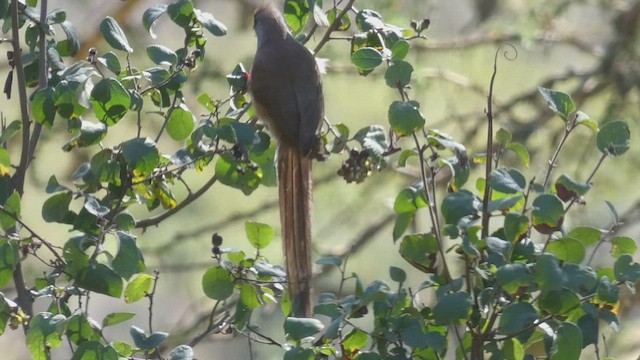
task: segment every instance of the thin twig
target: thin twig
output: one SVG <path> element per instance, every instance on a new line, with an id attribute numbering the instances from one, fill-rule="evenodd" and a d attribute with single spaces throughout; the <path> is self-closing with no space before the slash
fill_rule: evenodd
<path id="1" fill-rule="evenodd" d="M 324 34 L 322 38 L 319 42 L 314 49 L 314 54 L 317 54 L 330 39 L 331 33 L 338 29 L 342 21 L 342 19 L 345 15 L 351 8 L 356 0 L 350 0 L 347 4 L 338 15 L 337 15 L 332 23 Z"/>

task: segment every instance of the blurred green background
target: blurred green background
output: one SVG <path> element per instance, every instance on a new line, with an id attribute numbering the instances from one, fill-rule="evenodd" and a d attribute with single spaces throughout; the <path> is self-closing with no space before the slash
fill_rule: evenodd
<path id="1" fill-rule="evenodd" d="M 632 129 L 632 148 L 623 158 L 606 162 L 594 179 L 595 186 L 586 199 L 589 206 L 576 209 L 567 222 L 605 227 L 610 223 L 603 200 L 612 201 L 626 222 L 620 233 L 639 238 L 640 194 L 636 183 L 640 170 L 640 148 L 635 144 L 640 110 L 640 1 L 594 0 L 559 1 L 529 0 L 360 0 L 354 7 L 378 10 L 387 22 L 409 28 L 410 19 L 430 18 L 428 40 L 412 42 L 409 60 L 415 69 L 410 95 L 421 103 L 428 127 L 442 130 L 466 145 L 469 155 L 483 150 L 486 98 L 495 54 L 502 42 L 514 46 L 501 48 L 513 61 L 499 55 L 494 105 L 497 126 L 512 130 L 515 140 L 527 144 L 532 155 L 532 166 L 525 172 L 530 176 L 542 176 L 564 124 L 548 110 L 535 88 L 543 86 L 571 93 L 581 110 L 601 123 L 619 118 L 627 121 Z M 225 246 L 251 250 L 244 237 L 243 220 L 265 222 L 278 229 L 277 189 L 260 187 L 250 198 L 218 183 L 203 197 L 160 226 L 139 234 L 148 269 L 161 271 L 154 315 L 154 329 L 171 333 L 176 344 L 193 338 L 201 328 L 212 304 L 200 291 L 201 273 L 212 264 L 210 238 L 215 231 L 223 235 Z M 344 156 L 335 156 L 328 161 L 314 164 L 314 259 L 328 254 L 343 255 L 352 250 L 348 271 L 357 272 L 365 284 L 375 279 L 390 281 L 387 270 L 391 264 L 407 269 L 412 286 L 419 286 L 422 274 L 411 268 L 400 257 L 390 235 L 394 217 L 392 206 L 396 193 L 416 179 L 410 171 L 397 172 L 393 165 L 359 185 L 347 184 L 335 174 Z M 353 131 L 370 124 L 386 124 L 388 104 L 397 98 L 397 91 L 386 86 L 380 69 L 363 78 L 349 62 L 349 42 L 335 39 L 317 55 L 330 60 L 330 68 L 324 79 L 327 118 L 333 123 L 346 123 Z M 211 13 L 228 27 L 228 36 L 208 39 L 206 59 L 190 76 L 190 107 L 197 112 L 206 113 L 194 99 L 203 92 L 220 99 L 229 94 L 225 77 L 239 61 L 249 70 L 256 44 L 251 27 L 256 0 L 194 0 L 196 7 Z M 134 49 L 133 62 L 141 67 L 149 65 L 144 49 L 155 42 L 175 49 L 181 46 L 182 32 L 166 19 L 161 19 L 155 30 L 158 39 L 152 39 L 140 24 L 143 11 L 159 1 L 61 1 L 49 1 L 49 7 L 67 9 L 67 18 L 77 26 L 85 48 L 96 47 L 99 53 L 107 50 L 97 26 L 107 14 L 118 20 Z M 80 151 L 65 154 L 60 147 L 68 138 L 64 124 L 56 124 L 53 131 L 43 131 L 43 141 L 29 176 L 29 188 L 23 206 L 27 223 L 61 245 L 69 236 L 65 228 L 43 222 L 39 215 L 46 196 L 43 190 L 50 175 L 55 174 L 61 183 L 70 183 L 70 176 L 89 155 Z M 246 341 L 243 336 L 215 335 L 195 347 L 198 359 L 248 359 L 252 350 L 256 359 L 278 359 L 282 351 Z M 623 330 L 619 333 L 606 332 L 609 354 L 620 359 L 636 359 L 640 353 L 634 334 L 640 330 L 635 295 L 627 294 L 620 310 Z M 594 134 L 585 128 L 573 134 L 558 164 L 578 179 L 586 178 L 598 159 Z M 94 295 L 90 305 L 96 319 L 116 310 L 138 312 L 135 323 L 146 323 L 146 300 L 130 306 Z M 9 331 L 0 337 L 1 358 L 27 359 L 21 331 Z M 253 319 L 263 332 L 282 340 L 281 315 L 275 305 Z M 318 268 L 316 295 L 337 285 L 337 274 Z M 129 339 L 128 323 L 105 330 L 109 340 Z M 136 124 L 124 121 L 115 127 L 106 141 L 117 141 L 113 133 L 129 134 Z M 187 178 L 193 189 L 210 178 L 212 168 L 201 174 L 191 174 Z M 12 103 L 3 98 L 0 107 L 10 121 L 18 114 Z M 277 243 L 264 253 L 272 262 L 280 263 L 282 255 Z M 165 153 L 181 145 L 165 137 L 158 144 Z M 159 118 L 149 116 L 150 130 L 161 127 Z M 54 359 L 66 359 L 66 349 L 54 350 Z M 476 169 L 466 187 L 472 188 L 481 172 Z M 144 208 L 134 215 L 139 219 L 150 216 Z M 515 156 L 504 160 L 519 166 Z M 417 226 L 429 225 L 426 216 Z M 36 302 L 36 312 L 47 305 Z"/>

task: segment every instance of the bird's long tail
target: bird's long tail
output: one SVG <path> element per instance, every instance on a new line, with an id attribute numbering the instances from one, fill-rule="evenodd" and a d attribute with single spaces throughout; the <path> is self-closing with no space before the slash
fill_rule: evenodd
<path id="1" fill-rule="evenodd" d="M 311 173 L 312 159 L 301 154 L 299 150 L 291 147 L 280 145 L 278 159 L 278 167 L 280 212 L 284 249 L 286 260 L 289 289 L 292 305 L 292 315 L 299 317 L 311 317 L 311 282 L 312 278 L 311 261 L 311 215 L 312 193 L 312 178 Z"/>

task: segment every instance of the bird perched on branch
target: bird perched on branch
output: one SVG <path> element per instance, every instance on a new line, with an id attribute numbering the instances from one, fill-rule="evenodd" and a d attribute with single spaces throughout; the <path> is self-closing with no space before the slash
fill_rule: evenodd
<path id="1" fill-rule="evenodd" d="M 251 73 L 250 89 L 257 115 L 265 121 L 278 141 L 277 163 L 280 213 L 289 288 L 292 304 L 292 315 L 300 317 L 311 317 L 311 257 L 312 153 L 318 140 L 318 131 L 324 116 L 324 105 L 320 71 L 313 54 L 291 36 L 281 13 L 271 3 L 264 3 L 257 8 L 254 18 L 254 28 L 257 38 L 257 48 Z"/>

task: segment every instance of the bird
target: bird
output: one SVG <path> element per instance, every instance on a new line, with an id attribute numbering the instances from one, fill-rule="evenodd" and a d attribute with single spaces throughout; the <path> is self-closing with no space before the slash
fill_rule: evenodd
<path id="1" fill-rule="evenodd" d="M 250 76 L 249 88 L 257 116 L 264 121 L 277 142 L 277 170 L 280 216 L 289 292 L 291 300 L 291 315 L 298 317 L 311 317 L 311 286 L 312 274 L 311 251 L 312 162 L 319 139 L 318 133 L 324 118 L 324 100 L 322 86 L 321 72 L 315 57 L 307 48 L 293 38 L 280 11 L 272 3 L 263 3 L 257 7 L 254 16 L 254 29 L 257 39 L 257 47 Z"/>

